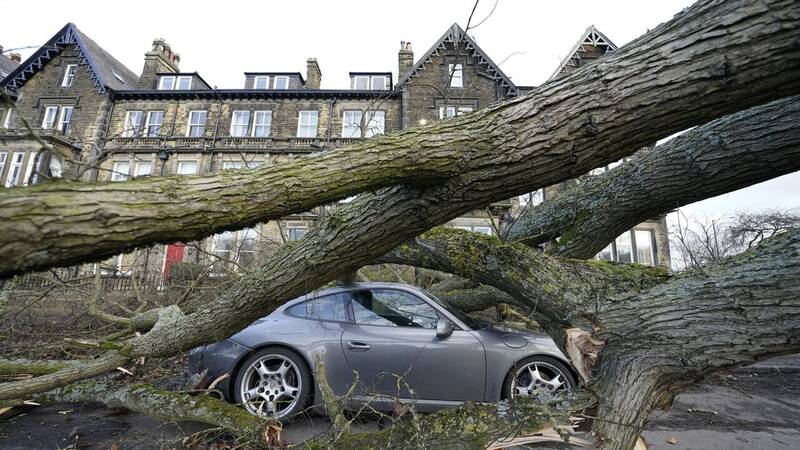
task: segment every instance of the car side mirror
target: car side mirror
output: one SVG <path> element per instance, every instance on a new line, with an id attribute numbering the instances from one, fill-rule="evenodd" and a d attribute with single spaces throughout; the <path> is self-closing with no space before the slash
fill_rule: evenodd
<path id="1" fill-rule="evenodd" d="M 439 338 L 445 338 L 449 336 L 453 333 L 454 329 L 453 323 L 446 319 L 442 318 L 438 321 L 436 328 L 436 336 Z"/>

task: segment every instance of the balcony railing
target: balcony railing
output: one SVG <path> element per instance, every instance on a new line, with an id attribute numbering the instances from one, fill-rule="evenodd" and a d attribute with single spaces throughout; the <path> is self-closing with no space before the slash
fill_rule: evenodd
<path id="1" fill-rule="evenodd" d="M 110 147 L 117 149 L 144 150 L 172 149 L 176 150 L 185 149 L 246 150 L 253 150 L 283 152 L 311 152 L 342 147 L 359 142 L 362 139 L 354 138 L 328 138 L 320 137 L 314 138 L 284 137 L 223 137 L 219 138 L 174 136 L 164 136 L 160 137 L 117 137 L 110 140 Z"/>

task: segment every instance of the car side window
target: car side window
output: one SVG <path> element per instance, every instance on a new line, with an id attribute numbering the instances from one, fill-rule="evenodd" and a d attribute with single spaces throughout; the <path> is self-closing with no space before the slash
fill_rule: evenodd
<path id="1" fill-rule="evenodd" d="M 351 302 L 356 323 L 368 325 L 399 326 L 431 329 L 435 329 L 439 316 L 435 309 L 423 300 L 412 294 L 403 291 L 390 289 L 374 289 L 352 292 Z"/>
<path id="2" fill-rule="evenodd" d="M 291 307 L 287 310 L 288 314 L 298 317 L 314 320 L 345 322 L 349 322 L 349 317 L 347 307 L 348 295 L 345 293 L 339 293 L 316 298 L 312 299 Z"/>

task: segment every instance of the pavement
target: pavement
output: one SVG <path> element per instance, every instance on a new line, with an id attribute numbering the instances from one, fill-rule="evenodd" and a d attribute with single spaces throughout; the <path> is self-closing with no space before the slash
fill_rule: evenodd
<path id="1" fill-rule="evenodd" d="M 726 375 L 716 375 L 677 396 L 669 411 L 654 411 L 643 435 L 652 450 L 667 450 L 696 449 L 713 450 L 762 449 L 767 450 L 800 449 L 800 354 L 774 359 L 736 370 Z M 175 448 L 186 436 L 208 428 L 200 424 L 162 424 L 140 414 L 107 408 L 98 404 L 61 404 L 42 407 L 32 407 L 22 414 L 0 420 L 0 449 L 18 450 L 78 448 L 83 449 L 100 449 L 141 450 L 155 448 Z M 322 416 L 310 416 L 285 425 L 283 433 L 284 442 L 299 443 L 328 430 L 329 422 Z M 355 425 L 356 432 L 378 429 L 378 422 L 366 420 Z M 573 448 L 565 444 L 537 444 L 526 448 L 539 450 Z"/>

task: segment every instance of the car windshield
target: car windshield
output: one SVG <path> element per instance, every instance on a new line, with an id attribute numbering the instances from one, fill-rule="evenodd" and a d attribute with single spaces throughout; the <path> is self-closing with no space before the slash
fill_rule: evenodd
<path id="1" fill-rule="evenodd" d="M 426 291 L 427 295 L 437 303 L 469 327 L 474 330 L 485 328 L 490 324 L 483 320 L 472 317 L 451 305 L 445 301 L 442 301 L 432 294 Z"/>

